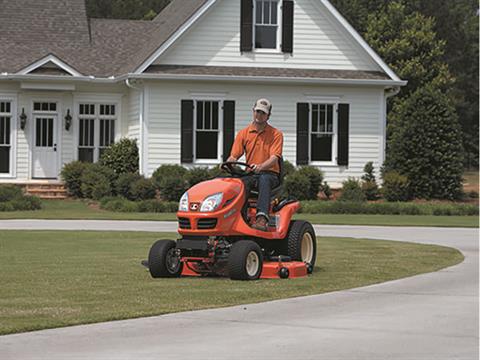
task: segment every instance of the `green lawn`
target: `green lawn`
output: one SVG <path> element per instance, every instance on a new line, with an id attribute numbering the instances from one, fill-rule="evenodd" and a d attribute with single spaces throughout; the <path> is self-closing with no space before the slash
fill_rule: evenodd
<path id="1" fill-rule="evenodd" d="M 87 202 L 78 200 L 51 200 L 42 202 L 44 206 L 43 210 L 33 211 L 0 212 L 0 219 L 101 219 L 124 220 L 134 220 L 175 221 L 176 217 L 174 213 L 123 213 L 106 211 L 93 207 L 87 205 Z M 295 219 L 304 219 L 316 224 L 351 225 L 374 225 L 397 226 L 435 226 L 458 227 L 479 227 L 479 218 L 476 216 L 418 216 L 396 215 L 358 215 L 324 214 L 296 214 Z"/>
<path id="2" fill-rule="evenodd" d="M 307 278 L 280 280 L 263 280 L 252 282 L 240 282 L 222 278 L 152 279 L 146 269 L 140 265 L 140 261 L 146 258 L 149 248 L 156 238 L 174 238 L 175 234 L 158 234 L 135 232 L 126 233 L 118 232 L 2 231 L 0 235 L 0 334 L 4 334 L 79 324 L 156 315 L 174 312 L 259 302 L 275 299 L 322 293 L 361 286 L 438 270 L 461 262 L 464 258 L 457 250 L 445 247 L 363 239 L 318 237 L 319 258 L 314 273 Z"/>

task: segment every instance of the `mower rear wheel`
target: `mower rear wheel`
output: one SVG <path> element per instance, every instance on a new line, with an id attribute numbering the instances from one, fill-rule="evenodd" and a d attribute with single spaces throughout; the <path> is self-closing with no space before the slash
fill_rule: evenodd
<path id="1" fill-rule="evenodd" d="M 179 277 L 183 268 L 183 264 L 178 256 L 176 255 L 175 250 L 176 245 L 175 241 L 169 240 L 157 240 L 152 246 L 149 252 L 148 263 L 150 273 L 153 278 L 166 277 Z"/>
<path id="2" fill-rule="evenodd" d="M 228 265 L 229 275 L 232 280 L 255 280 L 259 278 L 261 274 L 263 266 L 263 257 L 261 247 L 256 243 L 249 240 L 240 240 L 233 244 L 230 250 Z"/>
<path id="3" fill-rule="evenodd" d="M 288 255 L 295 261 L 301 261 L 312 265 L 312 268 L 315 264 L 316 258 L 316 239 L 315 232 L 312 226 L 308 221 L 297 220 L 291 222 L 290 228 L 287 237 L 287 247 Z"/>

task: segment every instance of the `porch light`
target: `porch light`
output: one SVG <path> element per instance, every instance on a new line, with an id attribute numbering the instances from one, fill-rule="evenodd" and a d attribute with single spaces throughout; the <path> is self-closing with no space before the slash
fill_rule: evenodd
<path id="1" fill-rule="evenodd" d="M 20 126 L 23 131 L 25 129 L 27 120 L 27 116 L 24 111 L 24 108 L 22 108 L 22 113 L 20 115 Z"/>
<path id="2" fill-rule="evenodd" d="M 70 111 L 68 108 L 67 113 L 64 119 L 65 119 L 65 128 L 68 132 L 71 126 L 72 120 L 72 116 L 70 115 Z"/>

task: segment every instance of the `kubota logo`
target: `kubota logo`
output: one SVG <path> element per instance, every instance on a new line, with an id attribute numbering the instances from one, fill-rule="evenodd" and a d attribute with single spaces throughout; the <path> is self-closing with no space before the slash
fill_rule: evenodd
<path id="1" fill-rule="evenodd" d="M 199 208 L 199 203 L 191 203 L 190 206 L 190 210 L 193 211 L 197 211 Z"/>

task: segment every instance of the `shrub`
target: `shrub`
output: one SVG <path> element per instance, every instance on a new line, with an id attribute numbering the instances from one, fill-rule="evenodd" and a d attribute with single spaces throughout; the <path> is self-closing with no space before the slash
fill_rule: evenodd
<path id="1" fill-rule="evenodd" d="M 65 164 L 61 172 L 61 177 L 66 187 L 68 193 L 72 196 L 82 198 L 81 187 L 81 178 L 83 173 L 85 169 L 88 164 L 78 161 L 74 161 L 67 164 Z"/>
<path id="2" fill-rule="evenodd" d="M 324 181 L 321 186 L 320 188 L 321 190 L 324 194 L 328 201 L 329 200 L 330 200 L 333 194 L 332 190 L 326 181 Z"/>
<path id="3" fill-rule="evenodd" d="M 188 188 L 188 184 L 185 178 L 187 173 L 186 169 L 179 165 L 163 165 L 156 169 L 152 176 L 156 187 L 160 190 L 161 196 L 163 200 L 172 201 L 178 201 L 183 194 Z"/>
<path id="4" fill-rule="evenodd" d="M 151 199 L 155 198 L 156 194 L 156 188 L 152 180 L 141 177 L 134 182 L 131 187 L 131 191 L 130 192 L 133 198 L 132 200 L 142 200 Z"/>
<path id="5" fill-rule="evenodd" d="M 407 98 L 401 101 L 397 101 L 391 112 L 389 130 L 391 137 L 388 146 L 387 156 L 385 164 L 387 171 L 394 170 L 407 177 L 410 183 L 410 189 L 414 197 L 421 198 L 459 199 L 462 193 L 463 153 L 461 131 L 455 109 L 449 96 L 428 84 L 418 89 Z"/>
<path id="6" fill-rule="evenodd" d="M 300 211 L 303 213 L 322 214 L 320 213 L 341 214 L 372 214 L 395 215 L 440 215 L 449 216 L 453 215 L 460 216 L 473 216 L 478 215 L 479 211 L 477 206 L 466 204 L 423 204 L 399 202 L 379 203 L 372 203 L 346 202 L 338 201 L 334 202 L 314 201 L 303 201 Z"/>
<path id="7" fill-rule="evenodd" d="M 295 166 L 287 160 L 284 160 L 283 167 L 284 176 L 287 177 L 292 174 L 296 171 Z"/>
<path id="8" fill-rule="evenodd" d="M 469 191 L 467 195 L 469 196 L 467 197 L 474 199 L 478 199 L 479 197 L 479 193 L 475 191 Z"/>
<path id="9" fill-rule="evenodd" d="M 42 205 L 41 206 L 41 201 L 38 197 L 26 195 L 27 196 L 19 197 L 21 198 L 16 198 L 10 201 L 9 202 L 13 208 L 14 211 L 31 210 L 36 210 L 41 209 Z"/>
<path id="10" fill-rule="evenodd" d="M 1 184 L 3 185 L 0 185 L 0 202 L 4 202 L 12 200 L 17 198 L 21 198 L 23 195 L 22 189 L 18 186 L 14 185 L 10 185 L 4 184 L 6 185 Z"/>
<path id="11" fill-rule="evenodd" d="M 140 201 L 130 201 L 124 198 L 118 197 L 104 197 L 100 202 L 100 207 L 105 210 L 117 212 L 152 212 L 156 213 L 165 212 L 176 212 L 178 209 L 178 202 L 164 202 L 153 199 L 146 200 Z"/>
<path id="12" fill-rule="evenodd" d="M 379 196 L 379 189 L 376 180 L 374 172 L 373 162 L 367 162 L 363 170 L 365 174 L 361 177 L 362 183 L 361 187 L 364 194 L 367 200 L 377 200 Z"/>
<path id="13" fill-rule="evenodd" d="M 81 178 L 81 192 L 84 198 L 100 199 L 104 197 L 112 194 L 112 183 L 114 176 L 113 171 L 105 167 L 98 164 L 87 164 Z"/>
<path id="14" fill-rule="evenodd" d="M 14 211 L 14 208 L 11 202 L 0 202 L 0 212 L 9 212 Z"/>
<path id="15" fill-rule="evenodd" d="M 362 192 L 364 193 L 366 199 L 369 200 L 377 200 L 379 197 L 379 188 L 376 182 L 374 181 L 363 181 L 361 185 Z"/>
<path id="16" fill-rule="evenodd" d="M 410 191 L 409 186 L 409 182 L 407 177 L 402 175 L 395 171 L 391 171 L 385 173 L 383 180 L 382 194 L 387 201 L 406 201 L 411 199 Z"/>
<path id="17" fill-rule="evenodd" d="M 138 173 L 126 173 L 119 175 L 119 176 L 115 182 L 115 190 L 116 194 L 124 197 L 130 200 L 131 200 L 135 199 L 131 191 L 132 185 L 133 184 L 138 180 L 142 178 Z"/>
<path id="18" fill-rule="evenodd" d="M 342 183 L 342 192 L 339 198 L 339 201 L 346 202 L 364 202 L 366 199 L 364 194 L 361 188 L 359 181 L 354 178 L 349 178 Z"/>
<path id="19" fill-rule="evenodd" d="M 304 174 L 297 172 L 295 172 L 285 179 L 284 184 L 284 188 L 286 192 L 288 197 L 294 198 L 298 200 L 305 200 L 309 198 L 309 194 L 310 186 L 309 178 Z"/>
<path id="20" fill-rule="evenodd" d="M 117 175 L 125 173 L 134 173 L 139 171 L 139 151 L 135 140 L 124 138 L 118 142 L 113 144 L 106 149 L 104 151 L 100 159 L 100 164 L 110 168 Z"/>
<path id="21" fill-rule="evenodd" d="M 307 199 L 313 200 L 317 199 L 321 184 L 323 180 L 323 175 L 321 171 L 317 168 L 312 166 L 301 166 L 296 172 L 307 177 L 309 181 L 308 188 L 308 195 Z"/>
<path id="22" fill-rule="evenodd" d="M 194 167 L 187 172 L 185 176 L 185 179 L 187 183 L 188 188 L 189 188 L 198 183 L 211 179 L 211 170 L 207 168 L 203 167 Z"/>

